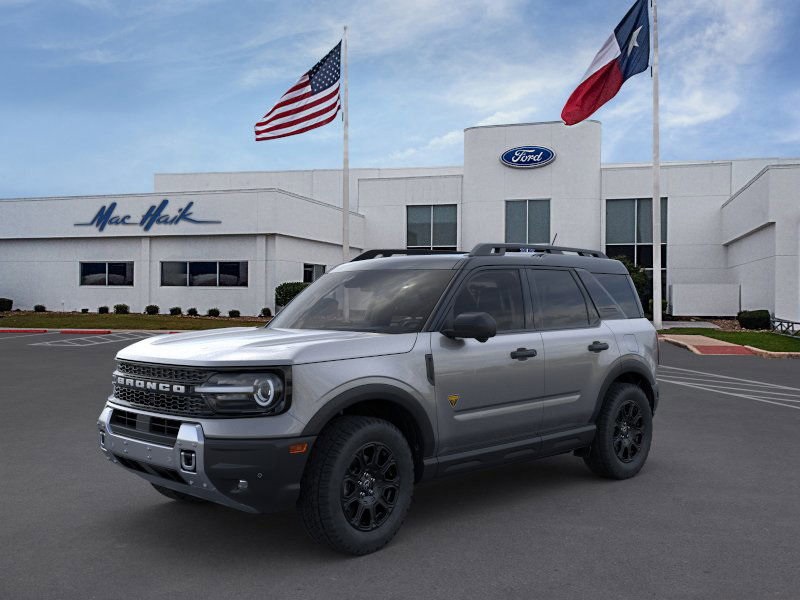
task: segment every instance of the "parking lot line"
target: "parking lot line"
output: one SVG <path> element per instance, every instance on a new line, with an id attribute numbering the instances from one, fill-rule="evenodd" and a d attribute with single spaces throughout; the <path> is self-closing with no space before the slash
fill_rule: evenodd
<path id="1" fill-rule="evenodd" d="M 730 381 L 723 379 L 699 378 L 690 378 L 668 374 L 664 374 L 660 377 L 667 377 L 672 380 L 674 380 L 701 385 L 716 385 L 724 388 L 726 383 L 731 385 L 731 389 L 743 389 L 754 388 L 754 391 L 766 391 L 772 389 L 772 393 L 795 395 L 796 393 L 792 388 L 780 387 L 774 387 L 769 384 L 760 384 L 735 381 Z"/>
<path id="2" fill-rule="evenodd" d="M 716 393 L 794 409 L 800 409 L 800 388 L 785 386 L 764 382 L 675 367 L 663 366 L 659 369 L 658 381 L 665 383 L 669 383 L 698 390 Z"/>
<path id="3" fill-rule="evenodd" d="M 103 344 L 123 342 L 128 341 L 132 342 L 155 336 L 161 334 L 152 332 L 134 332 L 120 332 L 116 333 L 66 339 L 62 335 L 59 339 L 51 341 L 37 342 L 29 345 L 35 346 L 66 347 L 82 347 L 93 346 Z"/>
<path id="4" fill-rule="evenodd" d="M 49 332 L 46 330 L 40 330 L 42 331 L 37 333 L 15 332 L 18 335 L 12 335 L 1 337 L 0 336 L 0 340 L 11 339 L 16 339 L 24 337 L 33 337 L 45 335 L 53 335 L 58 332 Z"/>
<path id="5" fill-rule="evenodd" d="M 797 388 L 753 380 L 705 372 L 689 369 L 664 365 L 659 365 L 659 376 L 664 375 L 674 378 L 691 377 L 688 375 L 682 375 L 682 373 L 688 373 L 700 375 L 706 378 L 714 381 L 721 380 L 728 380 L 758 385 L 764 387 L 768 387 L 786 389 L 794 391 L 800 391 L 800 388 Z M 660 373 L 663 371 L 667 371 L 667 373 Z"/>
<path id="6" fill-rule="evenodd" d="M 794 409 L 800 410 L 800 406 L 798 406 L 764 398 L 759 397 L 754 395 L 737 393 L 725 390 L 712 386 L 697 385 L 678 381 L 672 381 L 667 379 L 659 378 L 660 381 L 705 391 L 709 391 L 721 394 L 752 400 L 759 402 L 781 406 Z"/>

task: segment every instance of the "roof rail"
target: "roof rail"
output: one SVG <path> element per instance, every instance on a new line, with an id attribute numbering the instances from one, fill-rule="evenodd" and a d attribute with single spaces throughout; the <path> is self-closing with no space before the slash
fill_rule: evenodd
<path id="1" fill-rule="evenodd" d="M 482 243 L 476 245 L 468 255 L 472 257 L 477 256 L 504 255 L 507 251 L 527 253 L 564 254 L 574 254 L 585 257 L 608 258 L 607 255 L 597 250 L 547 245 L 548 244 L 524 244 L 502 243 Z"/>
<path id="2" fill-rule="evenodd" d="M 352 259 L 350 262 L 365 260 L 381 257 L 388 257 L 398 255 L 423 255 L 446 254 L 465 254 L 462 252 L 450 250 L 415 248 L 406 248 L 404 249 L 374 249 L 366 251 Z"/>

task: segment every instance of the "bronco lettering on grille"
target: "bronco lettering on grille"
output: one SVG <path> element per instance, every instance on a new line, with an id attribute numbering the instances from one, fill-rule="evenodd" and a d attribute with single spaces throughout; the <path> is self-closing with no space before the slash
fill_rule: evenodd
<path id="1" fill-rule="evenodd" d="M 170 392 L 180 394 L 186 394 L 186 386 L 179 384 L 172 384 L 155 382 L 125 377 L 117 375 L 116 380 L 117 385 L 136 388 L 153 391 L 164 392 Z"/>

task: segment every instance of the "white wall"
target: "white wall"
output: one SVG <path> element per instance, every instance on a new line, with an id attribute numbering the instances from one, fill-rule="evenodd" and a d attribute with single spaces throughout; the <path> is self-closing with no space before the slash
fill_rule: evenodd
<path id="1" fill-rule="evenodd" d="M 163 312 L 172 306 L 195 307 L 203 313 L 213 306 L 223 311 L 236 308 L 244 314 L 256 314 L 265 306 L 274 310 L 274 287 L 282 282 L 302 280 L 303 262 L 332 265 L 341 261 L 341 209 L 280 190 L 250 190 L 226 193 L 212 192 L 31 199 L 0 202 L 0 295 L 14 299 L 16 308 L 30 308 L 39 302 L 54 310 L 75 310 L 124 303 L 139 312 L 148 304 L 158 304 Z M 169 260 L 248 261 L 249 286 L 245 288 L 167 287 L 160 286 L 160 262 Z M 80 261 L 134 261 L 134 287 L 92 287 L 78 285 Z M 221 222 L 212 224 L 181 223 L 173 225 L 154 225 L 149 232 L 139 226 L 139 219 L 152 207 L 168 197 L 167 213 L 174 217 L 178 209 L 192 203 L 193 218 Z M 107 225 L 103 232 L 94 226 L 75 225 L 91 221 L 101 207 L 109 207 L 116 202 L 115 216 L 130 215 L 129 225 Z M 352 255 L 364 248 L 364 216 L 350 213 Z"/>
<path id="2" fill-rule="evenodd" d="M 184 192 L 167 194 L 146 194 L 9 200 L 0 202 L 0 239 L 61 238 L 84 238 L 95 239 L 148 236 L 204 236 L 263 233 L 285 235 L 341 244 L 342 209 L 315 200 L 280 190 L 268 189 L 225 192 Z M 192 203 L 191 211 L 193 219 L 220 222 L 204 224 L 184 222 L 173 225 L 154 225 L 148 232 L 136 225 L 149 208 L 162 202 L 165 198 L 169 200 L 165 213 L 175 217 L 180 209 Z M 75 224 L 91 222 L 101 207 L 109 208 L 113 203 L 117 204 L 114 212 L 116 216 L 130 215 L 132 225 L 108 225 L 103 232 L 92 226 L 81 226 Z M 364 217 L 352 211 L 350 217 L 351 245 L 357 248 L 363 248 Z"/>
<path id="3" fill-rule="evenodd" d="M 669 285 L 669 302 L 672 307 L 679 307 L 672 312 L 681 316 L 723 316 L 732 317 L 736 316 L 740 309 L 739 295 L 740 289 L 737 284 L 722 284 L 704 283 L 690 284 L 685 283 Z"/>
<path id="4" fill-rule="evenodd" d="M 550 199 L 550 212 L 551 218 L 550 239 L 558 232 L 557 244 L 599 249 L 601 224 L 600 191 L 600 169 L 601 125 L 594 121 L 587 121 L 579 125 L 568 127 L 559 122 L 470 128 L 465 131 L 465 154 L 462 209 L 462 247 L 468 249 L 479 242 L 505 241 L 505 201 L 520 199 Z M 526 145 L 544 146 L 556 152 L 556 160 L 550 164 L 536 169 L 517 169 L 504 166 L 499 159 L 501 154 L 509 149 Z"/>
<path id="5" fill-rule="evenodd" d="M 365 248 L 405 248 L 407 244 L 406 235 L 406 206 L 417 205 L 457 204 L 458 218 L 457 247 L 464 248 L 461 242 L 461 213 L 462 175 L 445 175 L 443 176 L 407 177 L 380 179 L 361 179 L 359 183 L 360 211 L 365 217 Z"/>
<path id="6" fill-rule="evenodd" d="M 800 188 L 800 164 L 785 163 L 766 167 L 726 202 L 721 211 L 724 240 L 731 277 L 742 284 L 743 309 L 767 308 L 780 318 L 800 321 L 800 248 L 798 244 L 798 225 L 800 221 L 800 204 L 797 199 Z"/>
<path id="7" fill-rule="evenodd" d="M 725 254 L 722 242 L 720 207 L 730 196 L 731 162 L 713 163 L 688 163 L 663 165 L 661 169 L 661 195 L 668 198 L 667 222 L 668 284 L 728 283 Z M 603 171 L 603 199 L 652 197 L 652 167 L 648 165 L 630 166 L 604 166 Z M 605 244 L 605 231 L 603 227 L 603 244 Z M 685 310 L 695 310 L 687 306 Z M 679 304 L 675 309 L 682 310 Z"/>
<path id="8" fill-rule="evenodd" d="M 12 240 L 0 241 L 0 297 L 8 297 L 14 301 L 14 308 L 32 309 L 35 304 L 43 304 L 50 310 L 79 310 L 85 307 L 95 312 L 100 305 L 112 306 L 117 303 L 124 303 L 142 310 L 147 301 L 146 274 L 148 270 L 147 263 L 143 262 L 142 241 L 136 238 L 111 240 L 94 239 L 52 240 Z M 80 285 L 80 261 L 134 261 L 134 287 L 115 286 L 105 287 Z"/>
<path id="9" fill-rule="evenodd" d="M 160 193 L 192 191 L 234 190 L 276 188 L 337 206 L 342 206 L 342 172 L 339 168 L 318 170 L 212 173 L 155 174 L 154 179 L 154 191 Z M 460 167 L 446 167 L 387 169 L 350 169 L 350 209 L 358 211 L 360 207 L 359 203 L 358 184 L 359 180 L 389 177 L 409 177 L 443 175 L 461 175 L 464 169 Z"/>

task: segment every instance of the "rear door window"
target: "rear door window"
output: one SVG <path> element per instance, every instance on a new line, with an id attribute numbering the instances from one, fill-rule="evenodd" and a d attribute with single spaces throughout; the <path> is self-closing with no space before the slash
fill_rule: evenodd
<path id="1" fill-rule="evenodd" d="M 584 296 L 576 281 L 570 272 L 566 270 L 532 269 L 527 271 L 533 288 L 531 292 L 536 300 L 535 304 L 537 329 L 563 329 L 585 327 L 590 325 L 588 310 Z"/>

